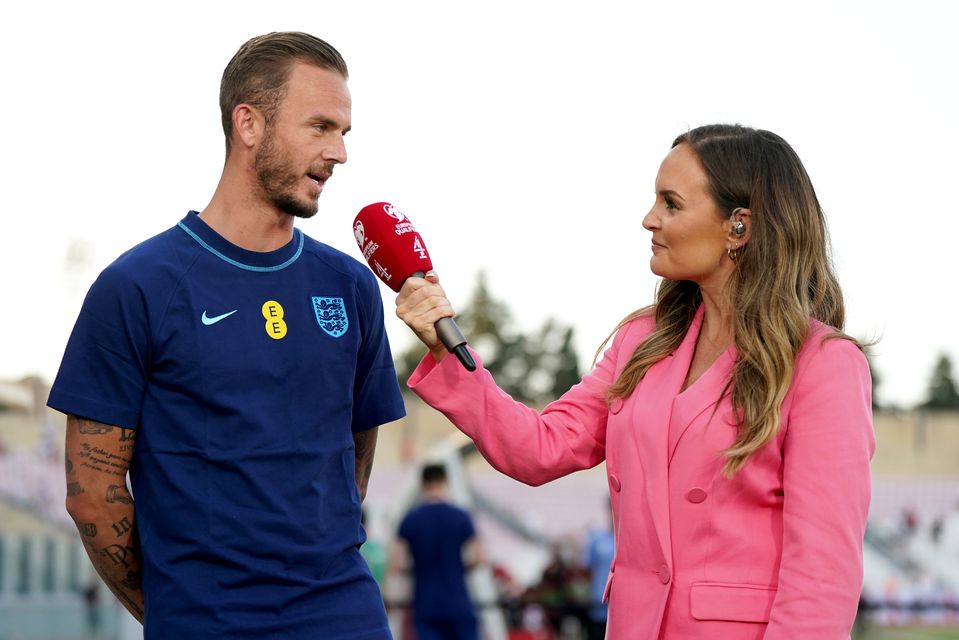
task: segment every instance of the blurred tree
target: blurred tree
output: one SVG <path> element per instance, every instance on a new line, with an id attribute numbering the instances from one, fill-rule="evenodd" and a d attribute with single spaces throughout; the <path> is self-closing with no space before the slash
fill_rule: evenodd
<path id="1" fill-rule="evenodd" d="M 959 409 L 959 391 L 953 377 L 951 359 L 945 354 L 940 354 L 936 362 L 931 379 L 927 399 L 921 406 L 930 409 Z"/>
<path id="2" fill-rule="evenodd" d="M 517 400 L 539 407 L 558 397 L 579 381 L 580 373 L 577 354 L 573 345 L 574 328 L 563 325 L 550 317 L 539 330 L 527 335 L 510 330 L 513 325 L 511 313 L 506 305 L 492 296 L 487 285 L 485 274 L 480 272 L 471 298 L 465 309 L 457 314 L 456 322 L 501 388 Z M 422 358 L 425 349 L 418 342 L 396 358 L 396 368 L 401 381 L 406 380 Z"/>

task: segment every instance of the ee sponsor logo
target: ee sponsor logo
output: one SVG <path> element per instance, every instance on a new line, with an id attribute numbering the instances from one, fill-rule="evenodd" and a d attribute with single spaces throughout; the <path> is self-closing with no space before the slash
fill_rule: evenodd
<path id="1" fill-rule="evenodd" d="M 266 321 L 265 328 L 267 335 L 273 339 L 278 340 L 284 338 L 287 333 L 287 325 L 283 319 L 284 315 L 283 307 L 277 302 L 272 300 L 268 300 L 262 305 L 261 312 Z"/>

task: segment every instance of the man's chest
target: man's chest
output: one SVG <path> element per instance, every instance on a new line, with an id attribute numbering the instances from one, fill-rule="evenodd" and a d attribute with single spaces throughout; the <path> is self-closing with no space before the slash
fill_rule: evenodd
<path id="1" fill-rule="evenodd" d="M 339 385 L 345 382 L 352 385 L 357 356 L 362 340 L 359 310 L 348 286 L 301 277 L 289 279 L 255 277 L 209 279 L 186 283 L 173 295 L 152 332 L 151 371 L 158 379 L 168 375 L 190 379 L 202 378 L 205 385 L 218 376 L 229 380 L 233 388 L 283 382 L 303 376 L 318 384 Z"/>

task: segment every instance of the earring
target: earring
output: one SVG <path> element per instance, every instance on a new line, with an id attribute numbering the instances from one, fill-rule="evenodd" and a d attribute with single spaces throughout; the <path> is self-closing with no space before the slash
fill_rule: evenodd
<path id="1" fill-rule="evenodd" d="M 737 242 L 732 248 L 727 248 L 727 255 L 731 261 L 735 261 L 738 256 L 739 250 L 739 246 Z"/>

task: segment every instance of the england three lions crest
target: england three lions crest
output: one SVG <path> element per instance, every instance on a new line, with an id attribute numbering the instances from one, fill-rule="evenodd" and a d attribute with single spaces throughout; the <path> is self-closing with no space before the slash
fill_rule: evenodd
<path id="1" fill-rule="evenodd" d="M 338 338 L 344 335 L 348 331 L 349 323 L 343 299 L 339 297 L 317 297 L 312 297 L 313 306 L 318 324 L 331 337 Z"/>

